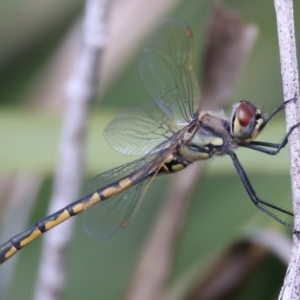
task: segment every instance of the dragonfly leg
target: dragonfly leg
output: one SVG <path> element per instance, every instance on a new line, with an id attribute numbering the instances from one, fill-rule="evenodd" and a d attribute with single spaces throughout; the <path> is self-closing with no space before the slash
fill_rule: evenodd
<path id="1" fill-rule="evenodd" d="M 262 130 L 276 114 L 280 111 L 285 108 L 285 106 L 289 103 L 297 100 L 298 99 L 296 95 L 295 96 L 295 97 L 288 100 L 284 102 L 274 111 L 269 115 L 261 125 L 259 129 L 259 131 L 263 131 Z"/>
<path id="2" fill-rule="evenodd" d="M 300 122 L 291 127 L 288 132 L 285 136 L 281 143 L 270 143 L 266 142 L 254 141 L 248 143 L 240 144 L 239 146 L 262 152 L 269 155 L 274 155 L 278 154 L 280 150 L 286 146 L 289 137 L 294 130 L 295 129 L 300 126 Z M 266 148 L 274 148 L 277 150 L 271 150 Z"/>
<path id="3" fill-rule="evenodd" d="M 265 208 L 264 206 L 267 206 L 271 208 L 286 214 L 293 216 L 293 213 L 289 211 L 272 204 L 262 200 L 258 197 L 251 184 L 244 170 L 235 153 L 229 150 L 228 154 L 231 158 L 235 167 L 244 186 L 247 192 L 255 206 L 262 211 L 283 225 L 293 231 L 293 233 L 298 233 L 293 227 Z"/>

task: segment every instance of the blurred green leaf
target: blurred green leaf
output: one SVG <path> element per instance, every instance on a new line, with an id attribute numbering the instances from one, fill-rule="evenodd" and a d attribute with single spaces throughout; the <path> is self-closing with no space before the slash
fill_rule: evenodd
<path id="1" fill-rule="evenodd" d="M 0 153 L 1 172 L 15 172 L 23 169 L 30 170 L 44 171 L 45 173 L 52 174 L 56 165 L 56 161 L 58 153 L 61 125 L 60 117 L 35 111 L 15 109 L 2 109 L 0 112 L 0 138 L 1 142 Z M 137 158 L 136 156 L 129 156 L 120 154 L 109 146 L 103 136 L 103 132 L 107 124 L 115 117 L 117 113 L 103 108 L 101 111 L 92 113 L 89 121 L 86 153 L 87 169 L 87 174 L 97 174 L 101 170 L 105 170 Z M 287 150 L 283 150 L 280 154 L 274 157 L 246 149 L 242 149 L 237 152 L 240 159 L 247 171 L 269 174 L 281 172 L 288 173 L 289 167 Z M 280 142 L 285 133 L 285 126 L 283 120 L 277 120 L 272 127 L 267 127 L 261 137 L 261 140 Z M 235 172 L 229 157 L 221 158 L 217 157 L 208 162 L 208 172 L 213 174 L 223 172 Z"/>

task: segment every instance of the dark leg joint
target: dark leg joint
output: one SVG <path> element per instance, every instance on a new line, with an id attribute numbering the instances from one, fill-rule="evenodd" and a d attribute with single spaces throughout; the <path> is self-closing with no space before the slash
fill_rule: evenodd
<path id="1" fill-rule="evenodd" d="M 293 234 L 295 234 L 299 240 L 300 238 L 300 231 L 294 229 L 293 232 Z"/>

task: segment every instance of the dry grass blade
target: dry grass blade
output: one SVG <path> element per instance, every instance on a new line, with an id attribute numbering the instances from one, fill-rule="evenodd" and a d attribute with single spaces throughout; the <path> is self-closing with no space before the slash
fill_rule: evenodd
<path id="1" fill-rule="evenodd" d="M 284 101 L 288 100 L 296 96 L 299 100 L 286 106 L 286 111 L 287 129 L 300 122 L 299 97 L 299 79 L 296 46 L 294 23 L 293 4 L 293 0 L 275 0 L 275 5 L 277 21 L 278 35 L 280 54 L 281 69 L 283 85 Z M 294 222 L 295 229 L 299 231 L 300 227 L 300 175 L 299 171 L 300 161 L 300 133 L 298 128 L 289 138 L 289 147 L 291 167 L 291 174 L 293 205 L 295 217 Z M 299 299 L 300 289 L 300 278 L 299 274 L 300 266 L 300 242 L 299 235 L 294 235 L 294 242 L 290 261 L 282 289 L 280 294 L 279 299 Z"/>
<path id="2" fill-rule="evenodd" d="M 203 59 L 204 68 L 203 85 L 203 104 L 200 109 L 213 109 L 221 107 L 232 97 L 242 70 L 248 58 L 258 34 L 258 28 L 254 25 L 244 25 L 241 17 L 239 13 L 224 7 L 221 2 L 218 2 L 213 13 L 207 35 L 208 36 Z"/>
<path id="3" fill-rule="evenodd" d="M 247 240 L 244 239 L 234 243 L 221 255 L 205 274 L 204 277 L 200 275 L 191 293 L 185 298 L 186 300 L 201 299 L 203 300 L 208 299 L 226 299 L 239 298 L 240 291 L 243 287 L 255 273 L 263 261 L 269 253 L 273 253 L 277 257 L 284 263 L 287 264 L 291 247 L 291 242 L 285 234 L 272 230 L 264 230 L 259 229 L 251 232 Z"/>
<path id="4" fill-rule="evenodd" d="M 174 180 L 165 204 L 158 217 L 150 237 L 145 244 L 145 250 L 142 255 L 125 299 L 136 300 L 140 299 L 147 300 L 158 299 L 163 299 L 163 293 L 166 281 L 172 268 L 176 245 L 177 240 L 184 224 L 185 217 L 193 189 L 185 189 L 192 183 L 194 185 L 199 177 L 190 177 L 191 173 L 195 174 L 199 173 L 199 165 L 192 165 L 189 170 L 182 171 L 181 176 L 177 176 Z"/>
<path id="5" fill-rule="evenodd" d="M 22 172 L 13 177 L 0 178 L 0 198 L 5 195 L 6 203 L 2 210 L 4 215 L 0 217 L 1 223 L 0 240 L 6 240 L 12 231 L 15 232 L 21 231 L 27 224 L 31 215 L 37 196 L 44 179 L 41 174 L 22 173 Z M 0 281 L 1 299 L 8 299 L 9 292 L 12 285 L 12 281 L 18 260 L 14 259 L 11 263 L 3 265 L 0 270 Z"/>
<path id="6" fill-rule="evenodd" d="M 163 1 L 157 0 L 153 1 L 127 0 L 122 1 L 110 1 L 109 19 L 107 31 L 109 32 L 109 41 L 102 59 L 101 66 L 98 70 L 101 80 L 97 91 L 99 98 L 103 97 L 109 89 L 129 65 L 135 56 L 144 37 L 146 31 L 150 32 L 154 25 L 157 24 L 162 17 L 170 12 L 180 2 L 179 0 Z M 45 69 L 41 71 L 33 85 L 34 89 L 29 96 L 34 105 L 46 110 L 61 110 L 63 107 L 63 96 L 58 92 L 62 89 L 62 85 L 71 73 L 73 64 L 76 59 L 75 51 L 77 43 L 81 40 L 81 29 L 77 21 L 71 29 L 70 29 L 60 46 Z M 134 25 L 133 20 L 138 23 L 138 26 Z"/>
<path id="7" fill-rule="evenodd" d="M 228 248 L 215 263 L 206 275 L 204 279 L 202 279 L 185 299 L 188 300 L 194 300 L 199 299 L 203 300 L 208 299 L 212 300 L 217 299 L 232 299 L 247 280 L 259 266 L 261 261 L 265 258 L 269 251 L 266 247 L 257 244 L 253 244 L 247 241 L 241 241 L 235 243 Z"/>
<path id="8" fill-rule="evenodd" d="M 82 43 L 78 57 L 71 77 L 67 86 L 67 97 L 66 110 L 61 137 L 60 150 L 60 157 L 56 172 L 54 185 L 49 210 L 50 213 L 64 207 L 73 201 L 78 197 L 82 180 L 83 158 L 83 150 L 88 109 L 88 105 L 95 93 L 95 87 L 97 79 L 97 67 L 100 59 L 100 55 L 105 45 L 104 28 L 104 19 L 107 8 L 107 0 L 86 0 L 85 12 L 83 22 L 83 30 Z M 36 283 L 36 287 L 34 299 L 54 300 L 61 299 L 63 291 L 65 287 L 65 266 L 67 254 L 66 250 L 68 247 L 72 235 L 74 224 L 73 219 L 68 222 L 62 224 L 55 230 L 49 232 L 45 237 L 43 247 L 38 279 Z"/>

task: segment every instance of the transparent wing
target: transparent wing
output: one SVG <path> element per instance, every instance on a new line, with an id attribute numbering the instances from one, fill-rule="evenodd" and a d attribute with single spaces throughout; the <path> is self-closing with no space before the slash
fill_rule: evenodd
<path id="1" fill-rule="evenodd" d="M 148 185 L 149 179 L 147 179 L 142 182 L 134 186 L 128 190 L 113 197 L 113 198 L 106 201 L 88 210 L 84 214 L 84 225 L 88 235 L 97 240 L 104 240 L 110 237 L 114 234 L 120 229 L 127 227 L 130 221 L 134 215 L 138 208 L 141 202 L 146 189 Z"/>
<path id="2" fill-rule="evenodd" d="M 140 74 L 145 87 L 161 109 L 176 123 L 181 125 L 189 122 L 190 118 L 197 109 L 200 99 L 200 93 L 196 79 L 192 69 L 192 57 L 191 53 L 192 43 L 192 31 L 186 23 L 180 20 L 173 18 L 169 18 L 161 24 L 151 36 L 146 46 L 140 62 Z"/>
<path id="3" fill-rule="evenodd" d="M 116 119 L 107 126 L 104 132 L 104 135 L 109 145 L 116 150 L 124 154 L 135 155 L 144 155 L 150 152 L 155 147 L 171 137 L 176 132 L 180 129 L 153 101 L 148 103 L 143 103 L 125 110 L 119 114 Z"/>
<path id="4" fill-rule="evenodd" d="M 86 210 L 83 217 L 84 225 L 85 229 L 89 236 L 95 239 L 100 240 L 106 239 L 115 233 L 121 228 L 125 228 L 136 211 L 142 199 L 151 177 L 147 177 L 148 172 L 162 163 L 166 154 L 159 155 L 159 153 L 149 155 L 129 163 L 103 173 L 97 176 L 88 183 L 86 190 L 86 195 L 96 191 L 100 188 L 119 181 L 123 178 L 128 176 L 133 172 L 142 168 L 141 177 L 139 183 L 119 194 Z"/>
<path id="5" fill-rule="evenodd" d="M 145 168 L 145 173 L 151 167 L 153 163 L 160 160 L 160 154 L 149 154 L 141 158 L 120 166 L 107 171 L 98 175 L 89 181 L 86 186 L 84 190 L 84 196 L 95 192 L 102 187 L 104 187 L 113 183 L 119 181 L 123 178 L 128 176 L 135 171 L 141 169 L 142 167 Z M 165 155 L 161 155 L 161 160 L 163 161 Z"/>

